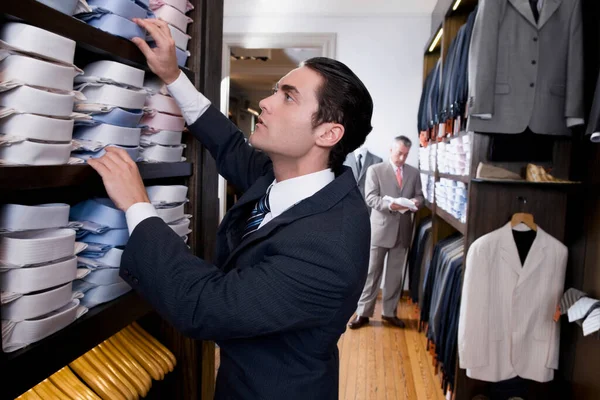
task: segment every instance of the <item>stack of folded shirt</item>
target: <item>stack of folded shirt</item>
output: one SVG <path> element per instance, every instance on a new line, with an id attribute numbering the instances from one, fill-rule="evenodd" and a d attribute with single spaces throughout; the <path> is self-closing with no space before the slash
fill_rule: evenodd
<path id="1" fill-rule="evenodd" d="M 73 78 L 82 72 L 73 63 L 75 48 L 74 41 L 36 27 L 16 22 L 8 22 L 0 27 L 0 163 L 23 165 L 54 165 L 78 162 L 70 159 L 71 145 L 74 124 L 73 103 L 81 94 L 73 91 Z"/>
<path id="2" fill-rule="evenodd" d="M 466 222 L 466 215 L 468 194 L 466 184 L 462 182 L 442 178 L 439 182 L 436 183 L 435 190 L 435 195 L 436 205 L 450 214 L 455 218 L 464 223 Z"/>
<path id="3" fill-rule="evenodd" d="M 424 171 L 434 171 L 435 167 L 435 155 L 436 145 L 431 145 L 427 147 L 419 147 L 419 168 Z M 433 159 L 433 164 L 432 162 Z"/>
<path id="4" fill-rule="evenodd" d="M 135 18 L 142 19 L 153 18 L 154 14 L 149 9 L 149 4 L 148 0 L 86 0 L 91 11 L 77 14 L 77 18 L 81 19 L 88 24 L 108 33 L 127 39 L 131 39 L 135 37 L 145 38 L 146 31 L 131 20 Z"/>
<path id="5" fill-rule="evenodd" d="M 85 248 L 84 244 L 76 243 L 76 231 L 70 228 L 79 226 L 69 223 L 69 204 L 45 204 L 37 206 L 27 206 L 15 204 L 0 205 L 0 278 L 2 329 L 2 349 L 6 352 L 11 352 L 38 341 L 64 328 L 86 312 L 87 308 L 80 306 L 81 293 L 73 289 L 72 283 L 76 278 L 84 276 L 84 272 L 77 272 L 76 254 Z"/>
<path id="6" fill-rule="evenodd" d="M 126 150 L 133 160 L 137 161 L 139 157 L 141 128 L 140 124 L 147 93 L 143 88 L 144 78 L 144 71 L 116 62 L 104 60 L 88 64 L 84 69 L 84 74 L 76 78 L 76 82 L 81 83 L 78 87 L 87 99 L 76 103 L 75 109 L 79 112 L 90 114 L 91 120 L 78 122 L 74 135 L 75 142 L 73 156 L 83 159 L 96 158 L 105 154 L 104 148 L 108 146 L 117 147 Z"/>
<path id="7" fill-rule="evenodd" d="M 81 279 L 74 282 L 74 288 L 78 291 L 83 293 L 82 304 L 88 308 L 116 299 L 131 290 L 130 286 L 120 278 L 118 270 L 123 249 L 129 238 L 129 234 L 124 212 L 116 208 L 112 201 L 107 198 L 97 198 L 84 201 L 72 207 L 69 216 L 70 220 L 81 225 L 77 233 L 78 240 L 87 244 L 87 248 L 78 255 L 78 264 L 81 270 L 90 272 Z"/>
<path id="8" fill-rule="evenodd" d="M 431 175 L 427 174 L 421 174 L 421 182 L 423 190 L 423 194 L 426 200 L 427 200 L 431 203 L 433 203 L 434 197 L 435 177 Z"/>
<path id="9" fill-rule="evenodd" d="M 176 45 L 176 54 L 179 66 L 184 66 L 190 54 L 187 49 L 190 36 L 186 34 L 188 24 L 194 21 L 184 14 L 194 9 L 192 5 L 188 0 L 150 0 L 150 8 L 154 13 L 156 17 L 168 23 L 171 33 Z M 154 46 L 151 36 L 148 39 L 150 46 Z"/>
<path id="10" fill-rule="evenodd" d="M 465 136 L 455 137 L 451 139 L 448 143 L 443 142 L 439 143 L 438 158 L 438 168 L 439 172 L 444 173 L 462 176 L 469 175 L 470 171 L 471 155 L 470 137 L 466 134 Z"/>
<path id="11" fill-rule="evenodd" d="M 182 116 L 182 112 L 173 98 L 169 96 L 167 91 L 162 88 L 162 83 L 155 78 L 146 81 L 145 84 L 146 89 L 149 93 L 144 107 L 145 114 L 141 122 L 144 128 L 141 140 L 142 149 L 141 154 L 143 160 L 149 162 L 177 162 L 186 160 L 182 156 L 185 145 L 181 144 L 182 138 L 182 132 L 185 126 L 185 121 Z"/>
<path id="12" fill-rule="evenodd" d="M 46 5 L 63 13 L 68 15 L 72 15 L 75 13 L 78 6 L 79 0 L 37 0 L 38 2 Z"/>
<path id="13" fill-rule="evenodd" d="M 188 187 L 179 185 L 174 185 L 170 186 L 152 186 L 146 187 L 149 198 L 156 210 L 159 217 L 165 221 L 175 232 L 179 236 L 183 238 L 187 243 L 187 235 L 192 232 L 189 227 L 191 215 L 184 213 L 184 207 L 187 202 L 187 195 Z"/>

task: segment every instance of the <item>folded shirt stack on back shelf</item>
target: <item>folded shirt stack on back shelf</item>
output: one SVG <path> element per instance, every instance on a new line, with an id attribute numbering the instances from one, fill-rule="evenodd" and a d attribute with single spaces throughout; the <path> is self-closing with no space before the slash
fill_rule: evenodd
<path id="1" fill-rule="evenodd" d="M 76 103 L 75 110 L 89 115 L 91 119 L 77 122 L 74 134 L 73 156 L 83 159 L 96 158 L 105 154 L 105 147 L 109 146 L 123 148 L 135 162 L 140 159 L 140 147 L 141 123 L 147 92 L 143 88 L 145 71 L 116 62 L 105 60 L 101 60 L 87 65 L 84 69 L 84 74 L 74 80 L 79 84 L 77 88 L 82 92 L 86 99 Z"/>
<path id="2" fill-rule="evenodd" d="M 466 216 L 468 194 L 466 184 L 462 182 L 441 178 L 439 182 L 436 183 L 435 191 L 436 205 L 450 214 L 463 223 L 466 223 Z"/>
<path id="3" fill-rule="evenodd" d="M 185 15 L 195 7 L 187 0 L 150 0 L 149 3 L 150 8 L 154 13 L 156 17 L 168 23 L 169 29 L 176 45 L 176 53 L 178 65 L 184 67 L 190 54 L 188 50 L 188 42 L 191 37 L 186 34 L 187 26 L 194 21 Z M 149 35 L 146 39 L 151 47 L 156 46 Z"/>
<path id="4" fill-rule="evenodd" d="M 426 200 L 433 204 L 434 200 L 435 176 L 431 175 L 422 173 L 420 175 L 421 179 L 421 183 L 423 190 L 423 194 Z"/>
<path id="5" fill-rule="evenodd" d="M 141 154 L 145 162 L 174 162 L 185 161 L 185 157 L 182 157 L 185 146 L 182 142 L 182 133 L 185 127 L 185 122 L 180 109 L 175 100 L 171 97 L 160 79 L 155 77 L 146 80 L 145 87 L 148 93 L 144 109 L 145 113 L 141 123 L 144 127 L 142 132 L 141 141 L 142 148 Z"/>
<path id="6" fill-rule="evenodd" d="M 138 25 L 133 20 L 134 18 L 143 19 L 150 18 L 154 18 L 154 14 L 150 10 L 148 0 L 87 0 L 88 7 L 84 10 L 78 10 L 76 17 L 90 25 L 105 32 L 130 40 L 135 37 L 144 38 L 146 34 L 145 30 Z"/>
<path id="7" fill-rule="evenodd" d="M 470 174 L 471 154 L 470 138 L 468 134 L 450 139 L 449 143 L 442 142 L 437 145 L 439 145 L 438 154 L 438 168 L 439 172 L 444 173 L 462 176 L 466 176 Z"/>
<path id="8" fill-rule="evenodd" d="M 73 78 L 83 72 L 73 65 L 76 42 L 36 27 L 21 23 L 7 22 L 0 27 L 0 164 L 27 165 L 55 165 L 82 162 L 79 160 L 70 158 L 74 120 L 83 117 L 72 112 L 75 99 L 81 99 L 81 93 L 73 91 Z"/>
<path id="9" fill-rule="evenodd" d="M 131 288 L 119 275 L 119 268 L 124 246 L 128 243 L 129 235 L 125 213 L 117 208 L 109 198 L 96 198 L 86 200 L 77 204 L 71 208 L 69 217 L 71 221 L 80 225 L 77 235 L 78 240 L 87 244 L 87 248 L 77 256 L 79 270 L 88 272 L 80 279 L 75 281 L 73 285 L 75 289 L 83 293 L 82 304 L 89 308 L 111 301 L 129 292 Z"/>
<path id="10" fill-rule="evenodd" d="M 419 169 L 426 171 L 435 171 L 435 153 L 437 146 L 435 145 L 430 145 L 426 147 L 419 147 Z"/>
<path id="11" fill-rule="evenodd" d="M 185 205 L 188 201 L 187 196 L 188 187 L 181 185 L 171 185 L 169 186 L 150 186 L 146 187 L 149 199 L 156 210 L 159 217 L 168 224 L 171 229 L 187 243 L 188 238 L 188 234 L 192 232 L 190 228 L 190 214 L 185 214 L 184 209 Z"/>
<path id="12" fill-rule="evenodd" d="M 76 229 L 80 226 L 69 222 L 69 214 L 70 208 L 68 204 L 44 204 L 36 206 L 30 206 L 15 204 L 0 205 L 0 276 L 2 331 L 2 351 L 11 352 L 36 342 L 64 328 L 87 312 L 87 308 L 80 304 L 81 293 L 74 288 L 73 281 L 84 276 L 85 271 L 78 271 L 76 255 L 86 248 L 85 244 L 76 242 Z"/>

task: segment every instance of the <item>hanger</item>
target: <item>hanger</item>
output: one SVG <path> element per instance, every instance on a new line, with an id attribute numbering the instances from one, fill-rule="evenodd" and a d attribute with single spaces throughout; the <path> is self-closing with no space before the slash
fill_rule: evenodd
<path id="1" fill-rule="evenodd" d="M 535 222 L 534 223 L 534 219 L 533 214 L 521 212 L 513 214 L 511 221 L 511 228 L 513 228 L 517 225 L 522 223 L 534 231 L 537 231 L 537 226 Z M 519 196 L 518 200 L 522 201 L 524 205 L 527 203 L 527 199 L 523 197 Z"/>

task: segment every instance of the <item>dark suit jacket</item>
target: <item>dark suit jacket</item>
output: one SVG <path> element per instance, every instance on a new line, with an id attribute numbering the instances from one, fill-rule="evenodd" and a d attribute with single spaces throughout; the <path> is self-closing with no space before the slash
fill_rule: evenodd
<path id="1" fill-rule="evenodd" d="M 355 309 L 366 278 L 368 267 L 370 230 L 367 209 L 352 173 L 348 168 L 325 188 L 291 208 L 242 241 L 241 236 L 251 209 L 275 178 L 270 158 L 246 144 L 242 133 L 214 107 L 210 107 L 189 129 L 208 149 L 216 160 L 219 173 L 245 193 L 226 215 L 218 231 L 216 259 L 214 265 L 191 254 L 181 239 L 159 217 L 147 218 L 136 227 L 123 254 L 121 276 L 163 316 L 179 330 L 192 338 L 217 341 L 221 350 L 221 365 L 217 380 L 216 399 L 324 399 L 337 400 L 339 366 L 337 343 Z"/>

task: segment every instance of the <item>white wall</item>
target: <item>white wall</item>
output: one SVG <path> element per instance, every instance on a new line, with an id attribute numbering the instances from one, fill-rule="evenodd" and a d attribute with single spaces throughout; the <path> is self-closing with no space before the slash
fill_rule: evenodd
<path id="1" fill-rule="evenodd" d="M 367 145 L 372 152 L 385 159 L 393 137 L 402 134 L 412 139 L 415 145 L 409 156 L 408 164 L 418 166 L 418 151 L 417 114 L 422 84 L 423 50 L 430 33 L 430 17 L 426 15 L 403 16 L 329 17 L 301 16 L 287 17 L 274 15 L 265 17 L 247 16 L 226 16 L 224 20 L 224 33 L 336 33 L 336 58 L 349 66 L 365 84 L 370 92 L 374 102 L 373 129 L 367 140 Z"/>

